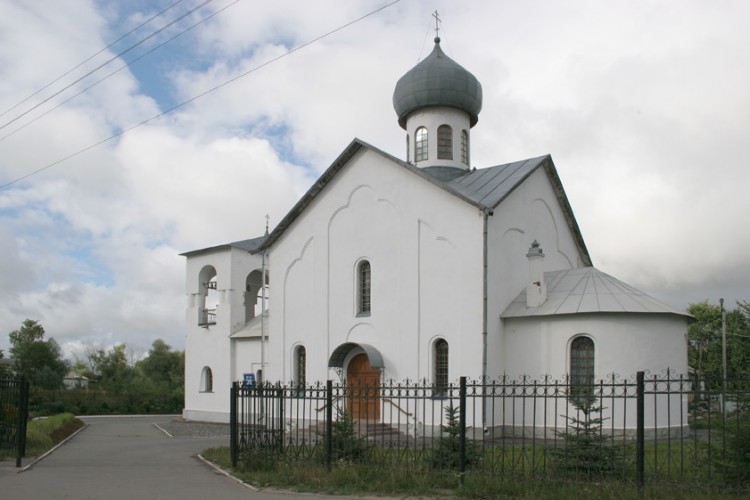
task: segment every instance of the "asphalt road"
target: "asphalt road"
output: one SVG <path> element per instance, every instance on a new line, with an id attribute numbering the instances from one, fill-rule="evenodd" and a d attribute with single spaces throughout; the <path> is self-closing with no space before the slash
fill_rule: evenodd
<path id="1" fill-rule="evenodd" d="M 257 492 L 216 471 L 199 460 L 196 455 L 206 448 L 228 445 L 228 437 L 170 437 L 153 424 L 158 423 L 168 424 L 170 417 L 98 417 L 84 419 L 89 425 L 75 437 L 27 470 L 21 473 L 4 466 L 0 474 L 0 499 L 105 499 L 109 500 L 128 499 L 242 499 L 319 498 L 338 498 L 277 492 Z"/>

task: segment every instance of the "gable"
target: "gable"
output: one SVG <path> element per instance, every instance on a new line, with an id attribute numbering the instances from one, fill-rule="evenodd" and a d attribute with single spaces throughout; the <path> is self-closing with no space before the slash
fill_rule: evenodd
<path id="1" fill-rule="evenodd" d="M 574 215 L 551 157 L 547 155 L 482 169 L 473 169 L 449 180 L 441 180 L 422 169 L 418 168 L 358 139 L 354 139 L 332 164 L 317 180 L 281 221 L 260 248 L 268 248 L 275 242 L 338 174 L 355 155 L 363 150 L 374 152 L 414 175 L 429 182 L 459 199 L 484 211 L 491 213 L 517 188 L 537 170 L 543 168 L 551 184 L 560 207 L 585 265 L 591 266 L 591 259 Z"/>

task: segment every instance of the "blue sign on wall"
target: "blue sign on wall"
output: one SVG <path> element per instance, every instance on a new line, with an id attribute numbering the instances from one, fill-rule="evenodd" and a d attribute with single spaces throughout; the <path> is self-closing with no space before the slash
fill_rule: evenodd
<path id="1" fill-rule="evenodd" d="M 243 387 L 248 388 L 254 388 L 256 384 L 255 383 L 255 374 L 253 373 L 244 373 L 243 376 Z"/>

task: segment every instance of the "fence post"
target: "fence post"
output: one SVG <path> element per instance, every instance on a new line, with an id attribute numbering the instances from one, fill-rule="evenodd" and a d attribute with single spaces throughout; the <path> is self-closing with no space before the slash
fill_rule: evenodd
<path id="1" fill-rule="evenodd" d="M 21 467 L 22 463 L 22 459 L 25 455 L 26 441 L 26 437 L 28 417 L 29 381 L 22 375 L 18 381 L 19 386 L 18 389 L 19 398 L 18 409 L 17 436 L 17 444 L 16 467 Z"/>
<path id="2" fill-rule="evenodd" d="M 644 486 L 644 418 L 645 413 L 644 406 L 644 371 L 637 371 L 636 394 L 637 413 L 636 418 L 637 422 L 636 443 L 636 463 L 637 487 L 641 490 Z"/>
<path id="3" fill-rule="evenodd" d="M 280 386 L 277 390 L 277 399 L 279 418 L 278 417 L 279 427 L 278 431 L 279 439 L 279 452 L 282 456 L 284 455 L 285 439 L 285 411 L 284 388 Z"/>
<path id="4" fill-rule="evenodd" d="M 460 379 L 459 396 L 459 467 L 460 483 L 463 487 L 466 465 L 466 377 L 462 376 Z"/>
<path id="5" fill-rule="evenodd" d="M 230 391 L 230 451 L 232 467 L 236 467 L 238 460 L 238 433 L 237 424 L 238 426 L 237 410 L 238 382 L 234 381 L 232 384 Z"/>
<path id="6" fill-rule="evenodd" d="M 332 453 L 332 420 L 333 416 L 332 407 L 333 398 L 332 393 L 332 380 L 328 379 L 326 386 L 326 410 L 325 433 L 325 438 L 324 445 L 326 465 L 329 471 L 331 469 Z"/>

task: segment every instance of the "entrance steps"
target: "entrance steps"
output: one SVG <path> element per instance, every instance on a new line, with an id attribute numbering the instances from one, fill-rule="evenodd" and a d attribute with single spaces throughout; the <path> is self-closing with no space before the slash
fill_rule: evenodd
<path id="1" fill-rule="evenodd" d="M 406 446 L 409 442 L 413 443 L 414 439 L 391 424 L 370 420 L 355 420 L 353 422 L 354 431 L 357 436 L 378 444 L 384 444 Z M 321 440 L 325 430 L 325 424 L 321 422 L 307 428 L 306 430 L 313 433 Z"/>

